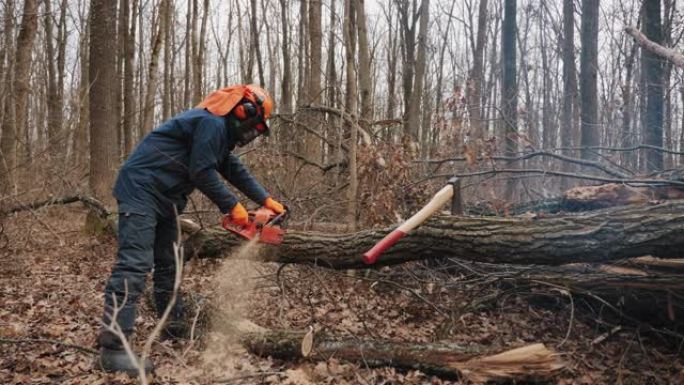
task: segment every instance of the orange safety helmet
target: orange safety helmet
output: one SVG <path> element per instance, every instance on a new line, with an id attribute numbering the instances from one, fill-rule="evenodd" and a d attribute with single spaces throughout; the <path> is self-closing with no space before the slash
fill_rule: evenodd
<path id="1" fill-rule="evenodd" d="M 270 95 L 262 88 L 252 84 L 247 85 L 237 85 L 220 89 L 209 94 L 196 108 L 204 108 L 213 114 L 219 116 L 224 116 L 231 114 L 240 121 L 242 127 L 238 135 L 244 139 L 238 140 L 238 145 L 244 145 L 260 135 L 269 135 L 269 130 L 266 120 L 270 118 L 274 107 L 274 102 Z"/>
<path id="2" fill-rule="evenodd" d="M 237 85 L 224 88 L 214 91 L 206 96 L 204 100 L 195 107 L 200 108 L 204 108 L 213 114 L 219 116 L 225 116 L 241 103 L 243 99 L 251 102 L 262 109 L 261 114 L 264 120 L 269 119 L 273 111 L 274 105 L 274 101 L 266 90 L 254 84 Z"/>

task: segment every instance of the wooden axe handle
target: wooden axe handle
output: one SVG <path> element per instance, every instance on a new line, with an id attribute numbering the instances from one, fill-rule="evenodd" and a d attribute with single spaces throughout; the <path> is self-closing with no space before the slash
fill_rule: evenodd
<path id="1" fill-rule="evenodd" d="M 386 236 L 363 255 L 363 261 L 367 264 L 374 264 L 382 253 L 402 238 L 408 233 L 420 225 L 448 202 L 450 201 L 453 195 L 454 191 L 452 184 L 447 184 L 433 196 L 431 200 L 419 211 Z"/>

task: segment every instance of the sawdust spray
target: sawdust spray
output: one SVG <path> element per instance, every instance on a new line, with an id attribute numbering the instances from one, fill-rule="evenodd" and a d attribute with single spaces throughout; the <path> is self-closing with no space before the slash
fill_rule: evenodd
<path id="1" fill-rule="evenodd" d="M 239 343 L 241 334 L 248 331 L 258 331 L 258 326 L 246 321 L 257 275 L 256 269 L 258 256 L 261 250 L 261 245 L 255 238 L 232 252 L 222 263 L 214 277 L 212 287 L 213 291 L 212 300 L 211 328 L 207 335 L 207 344 L 203 354 L 204 369 L 216 375 L 223 376 L 242 370 L 250 370 L 245 351 Z"/>

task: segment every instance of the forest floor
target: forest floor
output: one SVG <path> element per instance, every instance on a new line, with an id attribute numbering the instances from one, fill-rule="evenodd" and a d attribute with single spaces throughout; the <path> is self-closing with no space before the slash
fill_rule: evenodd
<path id="1" fill-rule="evenodd" d="M 420 342 L 442 340 L 463 344 L 474 343 L 491 347 L 494 351 L 540 341 L 563 355 L 568 367 L 543 384 L 684 384 L 684 355 L 677 352 L 677 344 L 627 326 L 600 343 L 591 342 L 613 326 L 569 302 L 567 296 L 557 291 L 513 291 L 472 307 L 473 299 L 485 299 L 490 292 L 475 293 L 461 274 L 440 275 L 438 280 L 430 279 L 430 270 L 422 265 L 401 266 L 370 273 L 335 272 L 319 268 L 288 265 L 277 275 L 278 265 L 228 261 L 195 260 L 187 263 L 182 289 L 216 299 L 204 308 L 217 308 L 233 318 L 244 318 L 261 327 L 306 330 L 310 325 L 334 335 Z M 95 338 L 102 309 L 104 284 L 115 259 L 116 242 L 113 237 L 97 238 L 83 234 L 84 210 L 76 206 L 43 209 L 36 215 L 27 212 L 5 219 L 0 269 L 0 384 L 125 384 L 137 382 L 122 375 L 111 375 L 93 370 Z M 198 342 L 157 342 L 152 347 L 157 368 L 155 383 L 184 384 L 462 384 L 468 380 L 443 380 L 415 371 L 404 372 L 389 368 L 368 368 L 331 359 L 326 362 L 285 362 L 252 356 L 238 346 L 234 333 L 216 323 Z M 139 348 L 156 321 L 149 299 L 143 297 L 134 344 Z M 461 309 L 456 322 L 450 322 L 434 308 Z M 227 299 L 218 299 L 228 290 L 237 290 Z M 58 340 L 72 345 L 58 345 L 43 340 Z"/>

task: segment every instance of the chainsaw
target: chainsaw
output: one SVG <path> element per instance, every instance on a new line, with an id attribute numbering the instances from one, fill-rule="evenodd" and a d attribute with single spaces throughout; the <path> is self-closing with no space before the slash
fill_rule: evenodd
<path id="1" fill-rule="evenodd" d="M 223 228 L 247 239 L 251 240 L 258 236 L 258 242 L 277 245 L 282 243 L 285 231 L 281 226 L 285 220 L 287 211 L 277 214 L 269 208 L 263 207 L 248 212 L 248 223 L 245 225 L 236 224 L 229 216 L 224 217 L 222 224 Z"/>

